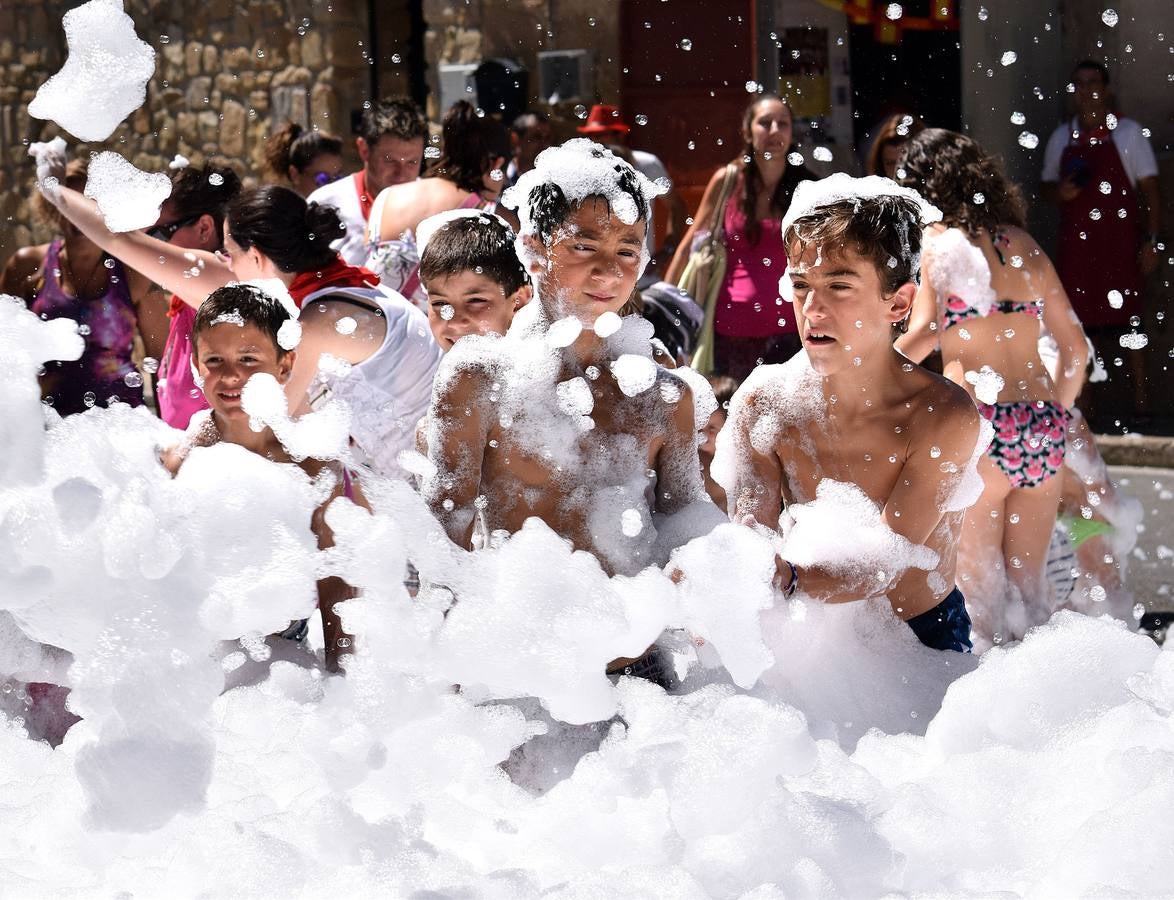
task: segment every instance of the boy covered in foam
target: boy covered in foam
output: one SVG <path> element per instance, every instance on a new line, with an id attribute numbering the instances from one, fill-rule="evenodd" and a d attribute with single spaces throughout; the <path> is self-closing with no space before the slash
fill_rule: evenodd
<path id="1" fill-rule="evenodd" d="M 778 559 L 778 585 L 788 596 L 797 590 L 828 603 L 885 595 L 926 646 L 969 651 L 969 621 L 961 593 L 954 584 L 956 547 L 971 483 L 980 434 L 979 418 L 967 394 L 953 383 L 910 362 L 892 347 L 893 329 L 907 318 L 915 293 L 921 229 L 938 212 L 912 193 L 885 179 L 836 176 L 799 186 L 783 226 L 789 266 L 779 289 L 793 304 L 805 350 L 783 366 L 759 366 L 732 400 L 729 423 L 719 438 L 714 472 L 727 491 L 734 520 L 780 528 L 785 536 Z M 822 535 L 795 526 L 806 518 L 808 526 L 822 522 Z"/>
<path id="2" fill-rule="evenodd" d="M 705 496 L 698 463 L 693 392 L 683 378 L 658 366 L 651 357 L 651 325 L 640 317 L 618 317 L 647 261 L 645 238 L 651 198 L 663 190 L 606 149 L 582 139 L 542 152 L 530 171 L 502 197 L 505 205 L 518 208 L 521 225 L 517 251 L 535 281 L 536 298 L 517 315 L 506 338 L 473 335 L 462 339 L 441 364 L 429 419 L 429 461 L 435 469 L 423 480 L 423 495 L 456 544 L 470 548 L 475 527 L 490 538 L 519 531 L 526 520 L 535 516 L 578 549 L 592 553 L 609 574 L 633 574 L 649 564 L 664 564 L 673 541 L 654 527 L 653 513 L 676 516 L 673 533 L 700 503 L 717 513 Z"/>
<path id="3" fill-rule="evenodd" d="M 281 302 L 254 285 L 234 283 L 213 291 L 198 309 L 192 332 L 193 363 L 199 374 L 197 379 L 211 407 L 206 419 L 195 419 L 183 442 L 162 452 L 162 463 L 175 476 L 193 449 L 221 443 L 233 443 L 274 462 L 296 464 L 313 479 L 332 471 L 336 479 L 328 498 L 312 513 L 311 526 L 320 550 L 333 546 L 332 534 L 325 521 L 325 509 L 338 495 L 366 504 L 338 462 L 312 458 L 294 458 L 268 425 L 258 429 L 242 403 L 247 383 L 256 375 L 269 376 L 280 386 L 289 381 L 297 351 L 289 349 L 297 322 Z M 322 619 L 327 670 L 338 671 L 339 657 L 349 652 L 354 640 L 343 628 L 334 604 L 353 596 L 350 587 L 336 576 L 318 580 L 318 607 Z M 304 639 L 309 628 L 306 620 L 295 621 L 279 636 L 296 642 Z M 273 393 L 284 398 L 277 386 Z"/>

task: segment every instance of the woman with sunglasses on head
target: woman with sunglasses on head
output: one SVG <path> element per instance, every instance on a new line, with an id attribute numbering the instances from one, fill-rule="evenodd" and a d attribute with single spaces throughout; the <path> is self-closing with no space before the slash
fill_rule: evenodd
<path id="1" fill-rule="evenodd" d="M 265 147 L 265 166 L 272 182 L 290 186 L 302 197 L 307 197 L 314 191 L 339 179 L 343 175 L 342 141 L 336 136 L 315 130 L 307 130 L 290 120 L 269 138 Z"/>
<path id="2" fill-rule="evenodd" d="M 141 335 L 147 357 L 158 357 L 166 328 L 162 303 L 151 295 L 151 282 L 136 272 L 128 272 L 121 263 L 89 239 L 38 194 L 32 200 L 37 216 L 58 233 L 49 243 L 21 248 L 12 256 L 0 277 L 0 292 L 23 299 L 31 310 L 46 319 L 69 318 L 77 321 L 86 340 L 82 356 L 74 361 L 50 361 L 40 379 L 43 400 L 63 416 L 117 401 L 137 406 L 143 402 L 143 381 L 132 359 L 136 331 Z M 76 190 L 84 190 L 87 178 L 87 162 L 75 159 L 65 170 L 63 183 Z"/>
<path id="3" fill-rule="evenodd" d="M 96 204 L 72 188 L 54 183 L 55 163 L 43 156 L 38 159 L 38 178 L 47 198 L 94 241 L 175 294 L 183 302 L 196 309 L 211 291 L 235 281 L 266 280 L 281 282 L 300 310 L 301 337 L 294 369 L 286 388 L 291 415 L 298 415 L 311 409 L 311 390 L 318 397 L 332 394 L 350 402 L 352 412 L 351 434 L 360 460 L 383 474 L 400 475 L 398 452 L 413 447 L 414 426 L 430 403 L 432 380 L 441 356 L 422 313 L 397 294 L 380 286 L 377 277 L 367 270 L 346 264 L 329 245 L 344 228 L 334 208 L 307 202 L 288 187 L 264 186 L 238 194 L 228 205 L 223 226 L 223 249 L 217 253 L 183 248 L 140 232 L 112 233 L 106 227 Z M 320 374 L 317 366 L 324 353 L 342 364 Z"/>

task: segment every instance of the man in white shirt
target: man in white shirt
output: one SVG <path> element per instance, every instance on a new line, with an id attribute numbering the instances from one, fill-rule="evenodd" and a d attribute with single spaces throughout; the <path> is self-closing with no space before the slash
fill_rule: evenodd
<path id="1" fill-rule="evenodd" d="M 317 189 L 309 196 L 307 200 L 337 208 L 346 228 L 346 234 L 332 245 L 349 265 L 363 265 L 368 257 L 364 234 L 374 200 L 385 187 L 415 180 L 420 174 L 428 132 L 427 121 L 418 107 L 408 99 L 397 98 L 372 103 L 363 113 L 356 145 L 363 167 L 360 171 Z"/>
<path id="2" fill-rule="evenodd" d="M 669 192 L 656 199 L 657 203 L 664 202 L 668 209 L 668 219 L 664 244 L 659 250 L 655 247 L 655 228 L 649 227 L 646 233 L 648 252 L 653 259 L 652 266 L 662 270 L 670 262 L 678 244 L 686 230 L 686 212 L 683 202 L 673 186 L 667 170 L 662 161 L 655 155 L 649 152 L 627 148 L 627 140 L 631 128 L 622 120 L 617 106 L 604 104 L 597 104 L 592 107 L 585 125 L 577 127 L 579 133 L 601 144 L 621 146 L 634 167 L 652 181 L 663 178 L 669 183 Z"/>
<path id="3" fill-rule="evenodd" d="M 1100 358 L 1124 357 L 1129 363 L 1121 373 L 1134 383 L 1126 396 L 1113 396 L 1117 391 L 1102 391 L 1105 401 L 1085 410 L 1094 427 L 1103 427 L 1129 409 L 1121 404 L 1144 406 L 1144 355 L 1121 341 L 1133 327 L 1131 320 L 1144 314 L 1142 295 L 1144 280 L 1158 265 L 1160 206 L 1157 163 L 1143 128 L 1133 120 L 1115 115 L 1110 99 L 1108 71 L 1101 63 L 1087 59 L 1074 68 L 1071 87 L 1078 113 L 1055 130 L 1046 147 L 1042 176 L 1044 197 L 1060 206 L 1061 221 L 1056 263 L 1063 285 Z M 1095 399 L 1091 389 L 1082 396 L 1082 406 Z"/>

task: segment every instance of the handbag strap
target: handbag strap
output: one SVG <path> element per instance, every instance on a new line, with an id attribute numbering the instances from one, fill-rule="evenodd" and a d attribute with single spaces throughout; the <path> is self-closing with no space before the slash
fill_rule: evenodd
<path id="1" fill-rule="evenodd" d="M 713 240 L 724 240 L 725 209 L 737 179 L 738 169 L 734 162 L 727 165 L 718 202 L 715 207 L 712 222 L 709 230 Z"/>

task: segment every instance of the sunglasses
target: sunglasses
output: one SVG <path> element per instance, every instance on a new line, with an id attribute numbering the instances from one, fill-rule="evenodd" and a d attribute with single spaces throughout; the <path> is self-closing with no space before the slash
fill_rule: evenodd
<path id="1" fill-rule="evenodd" d="M 319 172 L 315 174 L 314 179 L 315 186 L 322 187 L 332 183 L 340 179 L 343 175 L 334 175 L 324 172 Z"/>
<path id="2" fill-rule="evenodd" d="M 203 214 L 199 213 L 171 223 L 158 224 L 144 231 L 149 236 L 161 240 L 169 242 L 175 233 L 179 230 L 199 220 Z"/>

